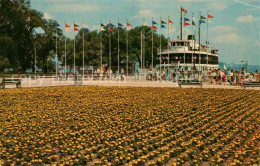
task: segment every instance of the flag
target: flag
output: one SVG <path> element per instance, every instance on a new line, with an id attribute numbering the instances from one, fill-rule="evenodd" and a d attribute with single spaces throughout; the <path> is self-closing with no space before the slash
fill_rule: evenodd
<path id="1" fill-rule="evenodd" d="M 206 19 L 204 16 L 200 16 L 201 21 L 202 19 Z"/>
<path id="2" fill-rule="evenodd" d="M 208 14 L 208 18 L 215 18 L 213 16 Z"/>
<path id="3" fill-rule="evenodd" d="M 203 20 L 198 21 L 201 23 L 199 24 L 205 23 L 207 23 Z"/>
<path id="4" fill-rule="evenodd" d="M 158 23 L 152 20 L 152 23 L 153 25 L 156 24 Z"/>
<path id="5" fill-rule="evenodd" d="M 213 21 L 208 20 L 208 23 L 211 23 Z"/>
<path id="6" fill-rule="evenodd" d="M 192 21 L 192 25 L 195 26 L 197 25 L 193 22 L 195 21 Z"/>
<path id="7" fill-rule="evenodd" d="M 192 17 L 192 19 L 193 21 L 198 20 L 194 17 Z"/>
<path id="8" fill-rule="evenodd" d="M 169 24 L 174 24 L 169 18 L 168 21 Z"/>
<path id="9" fill-rule="evenodd" d="M 185 10 L 185 9 L 181 7 L 181 11 L 185 13 L 186 14 L 187 14 L 187 10 Z"/>
<path id="10" fill-rule="evenodd" d="M 123 28 L 119 26 L 118 27 L 117 29 L 119 30 L 123 30 Z"/>
<path id="11" fill-rule="evenodd" d="M 120 27 L 124 26 L 122 24 L 118 22 L 118 26 Z"/>
<path id="12" fill-rule="evenodd" d="M 147 22 L 143 22 L 143 23 L 144 26 L 148 26 L 148 23 Z"/>
<path id="13" fill-rule="evenodd" d="M 114 28 L 113 27 L 109 27 L 109 31 L 114 31 Z"/>
<path id="14" fill-rule="evenodd" d="M 83 23 L 83 27 L 86 28 L 89 26 L 85 24 L 84 25 Z"/>
<path id="15" fill-rule="evenodd" d="M 166 28 L 165 25 L 161 25 L 161 28 Z"/>
<path id="16" fill-rule="evenodd" d="M 74 27 L 79 27 L 79 25 L 75 23 L 74 22 Z"/>
<path id="17" fill-rule="evenodd" d="M 69 28 L 72 27 L 67 24 L 65 24 L 65 28 Z"/>
<path id="18" fill-rule="evenodd" d="M 68 32 L 71 30 L 69 28 L 65 28 L 65 31 Z"/>
<path id="19" fill-rule="evenodd" d="M 78 31 L 80 30 L 75 27 L 74 28 L 74 31 Z"/>
<path id="20" fill-rule="evenodd" d="M 110 27 L 114 27 L 115 26 L 111 23 L 110 23 L 106 26 Z"/>
<path id="21" fill-rule="evenodd" d="M 126 30 L 131 30 L 132 28 L 131 27 L 127 27 Z"/>
<path id="22" fill-rule="evenodd" d="M 127 26 L 131 26 L 133 25 L 127 22 L 126 24 Z"/>
<path id="23" fill-rule="evenodd" d="M 100 26 L 101 26 L 100 30 L 103 31 L 107 30 L 105 29 L 105 25 L 101 23 Z"/>
<path id="24" fill-rule="evenodd" d="M 56 28 L 60 26 L 57 22 L 56 24 Z"/>
<path id="25" fill-rule="evenodd" d="M 185 26 L 189 26 L 190 24 L 185 22 L 184 25 Z"/>
<path id="26" fill-rule="evenodd" d="M 161 24 L 166 24 L 166 22 L 162 20 L 161 19 Z"/>
<path id="27" fill-rule="evenodd" d="M 87 28 L 82 28 L 82 29 L 85 33 L 87 30 Z"/>
<path id="28" fill-rule="evenodd" d="M 170 25 L 172 24 L 169 24 L 169 28 L 171 29 L 175 29 Z"/>
<path id="29" fill-rule="evenodd" d="M 188 18 L 184 18 L 184 21 L 189 21 L 189 19 Z"/>
<path id="30" fill-rule="evenodd" d="M 153 25 L 152 28 L 153 29 L 159 29 L 157 27 Z"/>

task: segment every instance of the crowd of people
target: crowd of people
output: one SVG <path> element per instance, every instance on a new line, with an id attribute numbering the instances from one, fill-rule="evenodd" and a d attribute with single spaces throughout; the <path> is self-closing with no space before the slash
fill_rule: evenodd
<path id="1" fill-rule="evenodd" d="M 152 69 L 148 69 L 144 72 L 137 70 L 134 73 L 134 80 L 139 80 L 164 81 L 162 80 L 175 82 L 179 80 L 193 80 L 202 81 L 203 83 L 214 84 L 227 85 L 225 84 L 234 85 L 242 85 L 246 82 L 259 82 L 260 80 L 259 78 L 260 74 L 257 69 L 254 73 L 252 72 L 247 73 L 243 67 L 240 71 L 229 70 L 223 69 L 205 69 L 200 72 L 197 70 L 188 71 L 174 70 L 170 71 L 163 69 L 158 68 L 153 72 Z M 104 80 L 117 80 L 126 81 L 126 74 L 125 70 L 121 67 L 120 72 L 116 69 L 114 72 L 110 69 L 105 70 L 98 68 L 94 68 L 93 73 L 89 73 L 87 69 L 85 72 L 85 77 L 91 77 L 95 80 L 101 79 Z M 61 78 L 62 76 L 61 70 L 59 74 Z M 75 73 L 79 73 L 78 71 Z"/>
<path id="2" fill-rule="evenodd" d="M 225 84 L 234 85 L 242 85 L 246 82 L 260 82 L 259 77 L 260 75 L 257 69 L 254 73 L 252 72 L 247 73 L 243 67 L 240 71 L 228 70 L 222 69 L 224 70 L 219 69 L 206 69 L 200 72 L 196 70 L 192 71 L 181 71 L 179 70 L 175 71 L 175 70 L 171 73 L 170 73 L 166 70 L 161 70 L 157 69 L 156 72 L 152 72 L 152 70 L 147 70 L 146 74 L 146 79 L 149 80 L 170 80 L 174 82 L 177 80 L 196 80 L 204 82 L 202 83 L 214 84 L 218 84 L 227 85 Z"/>

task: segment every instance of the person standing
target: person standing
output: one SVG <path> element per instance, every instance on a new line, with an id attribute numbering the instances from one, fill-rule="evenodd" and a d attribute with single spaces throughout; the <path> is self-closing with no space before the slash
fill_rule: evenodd
<path id="1" fill-rule="evenodd" d="M 97 75 L 99 79 L 100 77 L 100 70 L 101 69 L 97 68 Z"/>
<path id="2" fill-rule="evenodd" d="M 59 73 L 59 81 L 63 80 L 62 79 L 62 72 L 60 68 Z"/>
<path id="3" fill-rule="evenodd" d="M 234 74 L 232 69 L 229 74 L 229 76 L 230 84 L 233 85 L 234 83 Z"/>
<path id="4" fill-rule="evenodd" d="M 255 81 L 258 82 L 260 81 L 259 79 L 260 73 L 259 75 L 258 70 L 256 70 L 255 73 Z"/>

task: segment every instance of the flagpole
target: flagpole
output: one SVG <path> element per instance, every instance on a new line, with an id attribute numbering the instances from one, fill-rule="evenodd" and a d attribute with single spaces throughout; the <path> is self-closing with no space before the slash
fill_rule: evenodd
<path id="1" fill-rule="evenodd" d="M 186 52 L 185 46 L 186 48 L 186 42 L 185 44 L 186 40 L 186 38 L 185 34 L 186 36 L 185 31 L 185 25 L 184 26 L 184 81 L 186 78 L 185 79 L 186 69 L 186 57 L 185 50 Z M 184 15 L 184 20 L 185 18 L 185 13 Z M 185 23 L 185 21 L 183 22 Z"/>
<path id="2" fill-rule="evenodd" d="M 119 19 L 118 22 L 118 81 L 120 81 L 120 70 L 119 72 L 120 68 L 120 63 L 119 50 L 120 52 L 119 43 Z"/>
<path id="3" fill-rule="evenodd" d="M 57 78 L 57 74 L 58 72 L 57 70 L 58 66 L 57 68 L 58 64 L 57 51 L 57 26 L 56 29 L 56 80 Z"/>
<path id="4" fill-rule="evenodd" d="M 182 40 L 182 8 L 181 6 L 180 15 L 180 40 Z"/>
<path id="5" fill-rule="evenodd" d="M 152 82 L 153 80 L 153 27 L 152 28 Z M 153 17 L 152 20 L 153 22 Z M 153 24 L 151 25 L 153 26 Z"/>
<path id="6" fill-rule="evenodd" d="M 143 48 L 144 46 L 143 51 L 143 68 L 145 68 L 145 28 L 144 31 L 143 38 L 144 36 L 143 41 Z M 143 24 L 144 22 L 144 17 L 143 19 Z"/>
<path id="7" fill-rule="evenodd" d="M 142 79 L 142 56 L 143 52 L 142 47 L 143 47 L 142 42 L 142 29 L 141 31 L 141 56 L 140 61 L 141 65 L 140 63 L 141 69 L 140 67 L 141 71 L 141 81 Z"/>
<path id="8" fill-rule="evenodd" d="M 100 80 L 102 80 L 101 74 L 102 72 L 101 73 L 102 69 L 102 33 L 101 20 L 100 21 Z"/>
<path id="9" fill-rule="evenodd" d="M 161 72 L 162 74 L 161 69 L 161 58 L 162 60 L 161 53 L 161 28 L 162 24 L 161 23 L 162 21 L 160 16 L 160 46 L 159 50 L 160 54 L 160 76 L 159 74 L 160 78 L 159 76 L 161 82 Z"/>
<path id="10" fill-rule="evenodd" d="M 170 76 L 169 75 L 170 71 L 169 70 L 170 63 L 169 62 L 169 50 L 170 52 L 169 47 L 169 40 L 170 42 L 169 35 L 169 15 L 168 18 L 168 44 L 167 42 L 168 48 L 168 52 L 167 50 L 168 54 L 168 74 L 167 72 L 168 78 L 168 82 L 170 80 Z"/>
<path id="11" fill-rule="evenodd" d="M 207 55 L 207 71 L 208 69 L 208 49 L 209 51 L 208 46 L 208 14 L 209 10 L 207 10 L 207 39 L 206 43 Z"/>
<path id="12" fill-rule="evenodd" d="M 75 61 L 75 20 L 74 22 L 74 78 L 76 74 Z"/>
<path id="13" fill-rule="evenodd" d="M 201 50 L 200 46 L 201 48 L 200 43 L 200 25 L 201 15 L 201 11 L 200 13 L 199 26 L 198 32 L 199 34 L 198 38 L 199 36 L 199 42 L 198 40 L 199 44 L 199 82 L 200 80 L 200 72 L 201 68 L 200 70 L 201 66 L 200 68 L 201 62 Z"/>
<path id="14" fill-rule="evenodd" d="M 67 78 L 66 75 L 66 36 L 64 36 L 65 38 L 65 54 L 64 52 L 65 58 L 65 66 L 64 67 L 65 79 Z M 65 27 L 66 25 L 66 20 L 65 22 Z M 66 31 L 66 26 L 65 28 L 65 33 Z"/>
<path id="15" fill-rule="evenodd" d="M 109 74 L 109 81 L 111 78 L 111 74 L 110 76 L 111 72 L 110 74 L 111 66 L 111 32 L 109 28 L 109 72 L 108 70 Z M 111 20 L 109 20 L 109 27 L 111 23 Z"/>
<path id="16" fill-rule="evenodd" d="M 84 50 L 84 29 L 82 29 L 83 39 L 83 82 L 84 80 L 84 64 L 85 66 L 84 61 L 84 55 L 85 57 Z M 83 21 L 82 20 L 82 22 L 83 22 Z M 84 26 L 83 25 L 83 27 L 84 27 Z"/>
<path id="17" fill-rule="evenodd" d="M 195 37 L 193 29 L 194 24 L 193 23 L 193 12 L 192 14 L 192 20 L 191 18 L 192 22 L 192 33 L 193 45 L 193 49 L 195 49 L 195 42 L 194 44 L 195 40 Z M 191 67 L 192 77 L 193 75 L 193 51 L 192 49 L 192 54 Z"/>
<path id="18" fill-rule="evenodd" d="M 126 29 L 126 48 L 127 62 L 126 66 L 127 70 L 127 77 L 125 78 L 128 78 L 128 29 Z M 128 22 L 127 18 L 126 21 L 127 22 Z"/>

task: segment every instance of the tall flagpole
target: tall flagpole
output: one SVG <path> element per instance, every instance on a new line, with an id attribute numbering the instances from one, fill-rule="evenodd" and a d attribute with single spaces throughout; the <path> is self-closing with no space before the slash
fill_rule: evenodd
<path id="1" fill-rule="evenodd" d="M 144 28 L 143 38 L 144 36 L 143 41 L 143 48 L 144 46 L 143 51 L 143 68 L 145 68 L 145 30 Z M 144 22 L 144 17 L 143 19 L 143 24 Z"/>
<path id="2" fill-rule="evenodd" d="M 168 52 L 167 50 L 168 54 L 168 73 L 167 71 L 168 78 L 168 82 L 170 79 L 169 72 L 170 74 L 169 67 L 170 66 L 169 59 L 170 59 L 169 56 L 169 50 L 170 52 L 169 47 L 169 40 L 170 42 L 169 35 L 169 15 L 168 18 L 168 44 L 167 42 L 168 48 Z"/>
<path id="3" fill-rule="evenodd" d="M 153 81 L 153 27 L 152 26 L 152 81 Z M 153 22 L 152 24 L 152 25 L 153 26 Z M 153 17 L 152 20 L 153 21 Z"/>
<path id="4" fill-rule="evenodd" d="M 185 52 L 187 50 L 185 48 L 186 47 L 185 25 L 184 25 L 184 80 L 185 80 L 185 74 L 186 74 L 186 54 L 185 53 L 187 53 Z M 185 19 L 185 14 L 184 14 L 184 19 Z M 184 24 L 185 24 L 185 23 Z"/>
<path id="5" fill-rule="evenodd" d="M 180 40 L 182 40 L 182 8 L 181 6 L 180 15 Z"/>
<path id="6" fill-rule="evenodd" d="M 73 24 L 74 28 L 74 78 L 76 74 L 75 61 L 75 20 L 74 22 L 74 26 Z"/>
<path id="7" fill-rule="evenodd" d="M 140 60 L 141 66 L 140 64 L 141 68 L 141 81 L 142 79 L 142 59 L 143 49 L 142 46 L 143 48 L 142 42 L 143 38 L 142 40 L 143 35 L 142 34 L 142 29 L 141 31 L 141 56 Z"/>
<path id="8" fill-rule="evenodd" d="M 119 72 L 120 68 L 120 57 L 119 53 L 120 55 L 119 41 L 119 19 L 118 22 L 118 81 L 120 81 L 120 70 Z"/>
<path id="9" fill-rule="evenodd" d="M 66 61 L 67 61 L 66 58 L 67 54 L 66 56 L 66 36 L 64 36 L 65 38 L 65 54 L 64 52 L 65 58 L 65 66 L 64 67 L 65 79 L 67 78 L 66 75 L 66 70 L 67 72 L 66 68 L 66 64 L 67 66 Z M 66 26 L 66 21 L 65 20 L 65 25 Z M 66 28 L 67 27 L 65 27 L 65 32 L 66 30 Z"/>
<path id="10" fill-rule="evenodd" d="M 193 29 L 194 24 L 193 26 L 193 12 L 192 14 L 192 20 L 191 18 L 192 22 L 192 32 L 193 46 L 194 50 L 195 48 L 195 43 L 194 43 L 195 41 L 195 37 Z M 192 77 L 193 75 L 193 49 L 192 51 L 192 56 L 191 65 Z"/>
<path id="11" fill-rule="evenodd" d="M 84 80 L 84 72 L 85 74 L 84 70 L 85 72 L 84 68 L 85 64 L 84 63 L 84 55 L 85 57 L 84 50 L 84 29 L 82 29 L 83 41 L 83 82 Z M 83 25 L 83 27 L 84 27 L 84 26 Z"/>
<path id="12" fill-rule="evenodd" d="M 126 79 L 128 76 L 128 29 L 126 29 L 126 50 L 127 62 L 126 65 L 127 75 Z M 128 22 L 127 18 L 126 21 L 127 22 Z"/>
<path id="13" fill-rule="evenodd" d="M 111 66 L 111 35 L 110 26 L 109 29 L 109 72 L 108 70 L 109 74 L 109 81 L 111 78 L 111 74 L 110 76 L 111 72 L 110 74 Z M 109 27 L 111 23 L 111 22 L 109 19 Z"/>
<path id="14" fill-rule="evenodd" d="M 65 80 L 67 78 L 66 75 L 67 70 L 66 65 L 67 67 L 66 60 L 67 62 L 66 55 L 66 35 L 65 37 L 65 64 L 64 68 L 65 76 Z"/>
<path id="15" fill-rule="evenodd" d="M 159 74 L 160 78 L 159 76 L 161 82 L 161 72 L 162 74 L 161 69 L 161 59 L 162 61 L 161 52 L 161 28 L 162 24 L 161 23 L 162 21 L 160 16 L 160 49 L 159 47 L 160 51 L 159 49 L 160 55 L 160 76 Z"/>
<path id="16" fill-rule="evenodd" d="M 209 51 L 208 46 L 208 14 L 209 10 L 207 10 L 207 39 L 206 43 L 207 55 L 207 70 L 208 68 L 208 49 Z"/>
<path id="17" fill-rule="evenodd" d="M 57 52 L 57 26 L 56 29 L 56 77 L 57 79 L 58 70 L 57 72 L 58 67 L 58 63 Z"/>
<path id="18" fill-rule="evenodd" d="M 200 70 L 201 66 L 200 68 L 201 62 L 201 50 L 200 46 L 201 48 L 200 41 L 200 23 L 201 17 L 201 13 L 200 11 L 199 23 L 198 34 L 199 42 L 198 40 L 199 44 L 199 81 L 200 79 L 200 71 L 201 69 Z"/>
<path id="19" fill-rule="evenodd" d="M 100 80 L 102 80 L 101 74 L 102 72 L 101 73 L 102 69 L 102 33 L 101 20 L 100 21 Z"/>

